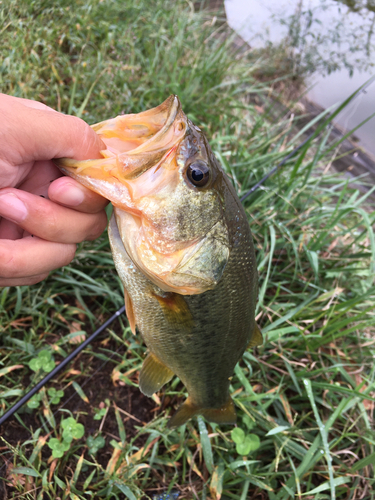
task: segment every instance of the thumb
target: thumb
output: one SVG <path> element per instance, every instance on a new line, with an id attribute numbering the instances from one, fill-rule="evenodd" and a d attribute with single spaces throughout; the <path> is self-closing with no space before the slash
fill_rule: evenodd
<path id="1" fill-rule="evenodd" d="M 12 164 L 17 165 L 31 161 L 44 160 L 63 157 L 73 158 L 82 160 L 101 157 L 100 150 L 107 148 L 97 134 L 82 120 L 76 117 L 62 114 L 47 107 L 36 108 L 27 101 L 0 94 L 0 116 L 2 116 L 3 125 L 0 131 L 0 146 L 4 146 L 7 153 L 7 160 Z"/>

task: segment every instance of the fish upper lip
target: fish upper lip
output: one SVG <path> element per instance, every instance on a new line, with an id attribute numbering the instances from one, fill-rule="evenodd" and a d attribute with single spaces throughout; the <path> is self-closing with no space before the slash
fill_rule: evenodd
<path id="1" fill-rule="evenodd" d="M 166 120 L 164 124 L 160 130 L 143 144 L 142 144 L 136 148 L 125 153 L 130 154 L 128 155 L 136 154 L 152 141 L 152 142 L 156 141 L 165 134 L 165 133 L 171 126 L 175 120 L 176 117 L 181 108 L 180 102 L 177 96 L 174 94 L 171 107 L 170 107 L 168 115 Z"/>

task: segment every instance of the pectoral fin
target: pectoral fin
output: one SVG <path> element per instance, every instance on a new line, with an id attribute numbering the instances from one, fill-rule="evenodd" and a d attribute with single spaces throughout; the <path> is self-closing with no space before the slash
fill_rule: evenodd
<path id="1" fill-rule="evenodd" d="M 197 405 L 196 406 L 189 396 L 184 403 L 179 408 L 169 421 L 167 425 L 170 428 L 182 425 L 195 415 L 202 415 L 210 422 L 221 424 L 235 424 L 237 420 L 235 408 L 231 398 L 228 394 L 228 398 L 225 404 L 219 408 L 202 408 Z"/>
<path id="2" fill-rule="evenodd" d="M 252 336 L 250 341 L 248 345 L 248 348 L 262 345 L 263 343 L 263 337 L 261 332 L 257 324 L 255 322 L 255 324 Z"/>
<path id="3" fill-rule="evenodd" d="M 139 384 L 141 392 L 147 396 L 150 397 L 162 387 L 165 383 L 169 382 L 174 375 L 174 373 L 166 366 L 153 354 L 149 353 L 143 363 L 141 371 L 139 377 Z"/>
<path id="4" fill-rule="evenodd" d="M 132 332 L 135 336 L 136 330 L 136 321 L 132 302 L 130 297 L 128 293 L 124 287 L 124 295 L 125 303 L 126 315 Z"/>
<path id="5" fill-rule="evenodd" d="M 194 326 L 195 323 L 185 298 L 181 295 L 172 292 L 164 293 L 164 296 L 158 295 L 156 293 L 152 293 L 152 296 L 157 299 L 158 302 L 163 311 L 165 319 L 167 320 L 170 325 L 178 325 L 180 328 L 184 326 L 187 330 L 191 330 Z"/>

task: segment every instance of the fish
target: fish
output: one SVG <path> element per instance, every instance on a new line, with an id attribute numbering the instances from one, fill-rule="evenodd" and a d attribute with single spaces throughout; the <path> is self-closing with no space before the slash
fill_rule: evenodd
<path id="1" fill-rule="evenodd" d="M 79 161 L 66 158 L 57 160 L 58 167 L 65 173 L 112 202 L 113 212 L 108 229 L 110 243 L 115 267 L 123 285 L 127 317 L 133 334 L 139 331 L 149 349 L 139 375 L 139 388 L 149 398 L 176 375 L 187 389 L 189 395 L 167 423 L 170 428 L 182 425 L 195 415 L 202 415 L 210 422 L 221 424 L 236 424 L 236 410 L 228 389 L 235 366 L 247 348 L 263 344 L 262 335 L 255 321 L 255 310 L 258 293 L 258 278 L 253 240 L 245 212 L 231 182 L 215 157 L 203 132 L 187 118 L 176 95 L 172 95 L 158 106 L 140 113 L 121 115 L 91 126 L 106 145 L 101 159 Z"/>

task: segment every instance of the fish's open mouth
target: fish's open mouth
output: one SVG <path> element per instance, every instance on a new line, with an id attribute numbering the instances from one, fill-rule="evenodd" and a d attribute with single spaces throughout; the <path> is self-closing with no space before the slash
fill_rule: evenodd
<path id="1" fill-rule="evenodd" d="M 101 137 L 107 148 L 101 152 L 103 159 L 84 160 L 82 161 L 65 158 L 54 160 L 58 167 L 65 173 L 110 200 L 113 204 L 126 210 L 130 210 L 134 208 L 131 202 L 131 189 L 127 181 L 131 181 L 139 177 L 153 167 L 157 167 L 162 162 L 166 162 L 185 133 L 187 125 L 187 120 L 181 109 L 181 105 L 177 96 L 171 95 L 167 100 L 155 108 L 136 114 L 124 115 L 92 125 L 93 130 Z"/>

